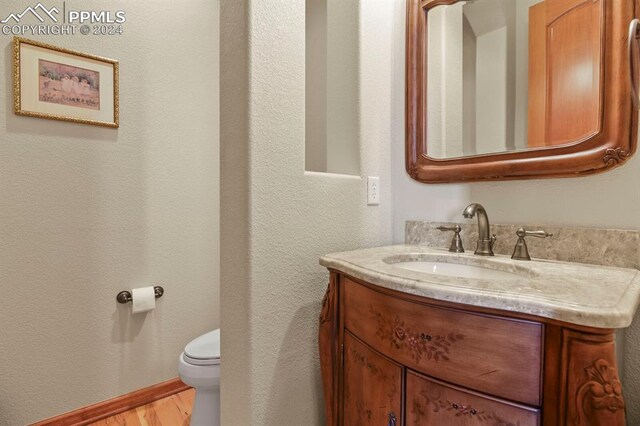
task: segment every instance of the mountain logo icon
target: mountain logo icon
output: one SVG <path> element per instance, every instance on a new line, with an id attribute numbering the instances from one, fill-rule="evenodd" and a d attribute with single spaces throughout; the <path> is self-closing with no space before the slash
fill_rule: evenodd
<path id="1" fill-rule="evenodd" d="M 59 14 L 59 10 L 55 7 L 48 9 L 41 3 L 39 3 L 35 6 L 30 6 L 25 9 L 22 13 L 16 14 L 13 13 L 0 22 L 0 23 L 5 24 L 12 20 L 16 23 L 20 22 L 22 18 L 29 14 L 34 16 L 42 23 L 46 22 L 43 16 L 49 18 L 57 24 L 58 20 L 55 15 Z"/>

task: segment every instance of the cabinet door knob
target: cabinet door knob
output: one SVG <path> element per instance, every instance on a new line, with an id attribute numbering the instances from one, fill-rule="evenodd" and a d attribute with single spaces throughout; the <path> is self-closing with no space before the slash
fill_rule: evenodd
<path id="1" fill-rule="evenodd" d="M 394 412 L 390 412 L 388 415 L 388 422 L 387 426 L 396 426 L 396 416 Z"/>

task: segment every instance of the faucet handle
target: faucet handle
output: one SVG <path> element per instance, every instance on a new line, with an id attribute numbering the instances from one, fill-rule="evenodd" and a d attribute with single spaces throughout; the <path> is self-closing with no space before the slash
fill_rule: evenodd
<path id="1" fill-rule="evenodd" d="M 458 225 L 452 226 L 454 227 L 439 226 L 437 229 L 444 232 L 450 231 L 455 232 L 450 245 L 449 252 L 458 253 L 464 253 L 463 244 L 460 235 L 462 228 Z"/>
<path id="2" fill-rule="evenodd" d="M 541 238 L 545 238 L 553 236 L 553 234 L 542 230 L 538 231 L 528 231 L 521 227 L 516 233 L 516 234 L 519 238 L 523 238 L 527 236 L 531 236 Z"/>
<path id="3" fill-rule="evenodd" d="M 458 224 L 454 226 L 449 227 L 445 226 L 441 226 L 437 227 L 437 229 L 444 232 L 447 231 L 452 231 L 456 233 L 460 233 L 462 229 L 461 228 Z"/>
<path id="4" fill-rule="evenodd" d="M 530 261 L 531 259 L 525 239 L 526 236 L 530 236 L 540 238 L 546 238 L 554 235 L 543 230 L 537 231 L 528 231 L 521 227 L 516 233 L 518 237 L 513 253 L 511 258 L 515 260 L 521 260 Z"/>

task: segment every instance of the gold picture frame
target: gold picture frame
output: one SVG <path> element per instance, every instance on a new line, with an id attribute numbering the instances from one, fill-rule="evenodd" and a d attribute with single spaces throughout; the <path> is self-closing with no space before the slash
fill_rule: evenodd
<path id="1" fill-rule="evenodd" d="M 14 97 L 14 111 L 17 115 L 86 124 L 115 128 L 119 128 L 119 61 L 80 52 L 14 36 L 13 45 Z"/>

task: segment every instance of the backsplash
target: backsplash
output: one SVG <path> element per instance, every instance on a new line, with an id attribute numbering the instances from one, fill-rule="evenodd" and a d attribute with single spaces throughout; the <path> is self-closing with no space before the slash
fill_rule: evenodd
<path id="1" fill-rule="evenodd" d="M 523 227 L 530 231 L 543 230 L 552 233 L 553 237 L 545 238 L 527 237 L 526 241 L 532 258 L 632 268 L 640 269 L 640 231 L 541 225 L 528 225 Z M 405 243 L 409 244 L 426 245 L 448 249 L 453 233 L 438 231 L 437 226 L 452 226 L 457 223 L 438 222 L 407 221 L 405 227 Z M 498 237 L 493 250 L 497 254 L 511 255 L 517 240 L 516 232 L 521 225 L 501 224 L 491 224 L 491 233 Z M 474 252 L 478 238 L 477 221 L 458 223 L 462 228 L 461 237 L 466 252 Z"/>

